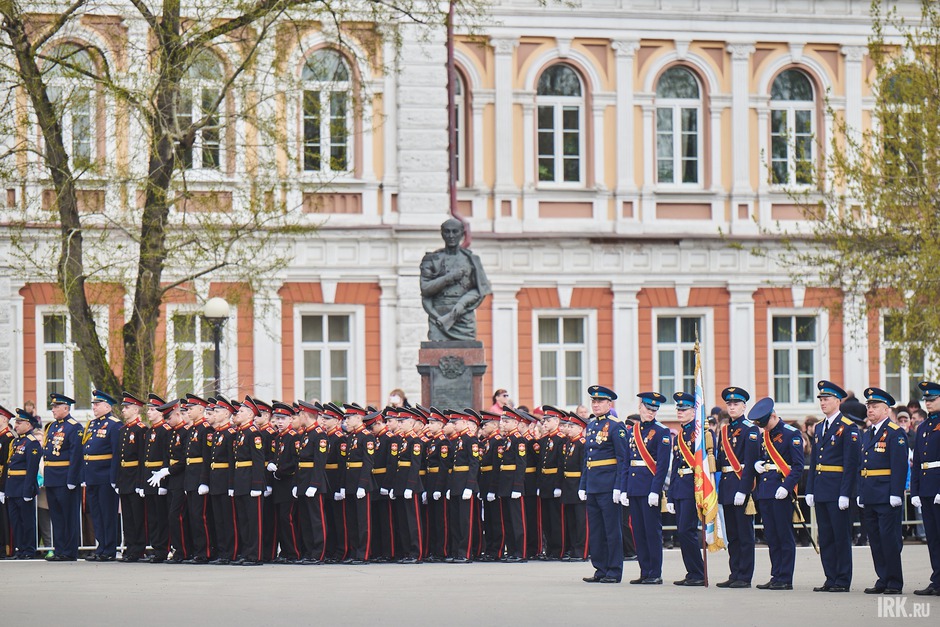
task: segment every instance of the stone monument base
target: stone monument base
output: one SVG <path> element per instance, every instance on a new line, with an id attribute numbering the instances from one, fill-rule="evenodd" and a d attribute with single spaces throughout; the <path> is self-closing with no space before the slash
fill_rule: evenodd
<path id="1" fill-rule="evenodd" d="M 480 409 L 484 407 L 483 384 L 482 378 L 486 368 L 484 349 L 481 341 L 430 341 L 421 343 L 417 368 L 422 380 L 422 404 L 426 407 L 434 406 L 441 410 L 446 408 L 458 410 L 466 408 Z"/>

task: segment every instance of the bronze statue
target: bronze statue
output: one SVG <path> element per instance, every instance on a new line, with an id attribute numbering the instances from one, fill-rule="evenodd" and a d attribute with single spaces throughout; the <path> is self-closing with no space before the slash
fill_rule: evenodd
<path id="1" fill-rule="evenodd" d="M 464 226 L 458 219 L 450 218 L 441 225 L 441 234 L 446 247 L 425 255 L 420 265 L 420 283 L 423 306 L 429 317 L 428 340 L 435 341 L 476 340 L 475 310 L 492 291 L 479 258 L 469 250 L 460 247 L 464 234 Z"/>

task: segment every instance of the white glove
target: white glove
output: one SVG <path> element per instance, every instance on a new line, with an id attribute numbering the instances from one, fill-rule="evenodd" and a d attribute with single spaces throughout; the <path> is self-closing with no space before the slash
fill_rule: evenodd
<path id="1" fill-rule="evenodd" d="M 138 488 L 134 490 L 138 495 L 140 498 L 144 498 L 145 496 L 144 490 L 142 488 Z"/>
<path id="2" fill-rule="evenodd" d="M 197 493 L 200 495 L 204 495 L 208 494 L 209 490 L 209 486 L 205 484 L 201 484 L 198 486 Z"/>
<path id="3" fill-rule="evenodd" d="M 228 489 L 227 492 L 228 497 L 234 497 L 234 490 L 232 489 Z"/>
<path id="4" fill-rule="evenodd" d="M 158 495 L 161 496 L 165 496 L 168 494 L 168 490 L 165 488 L 161 488 L 163 487 L 159 488 L 158 489 Z"/>
<path id="5" fill-rule="evenodd" d="M 495 493 L 489 492 L 491 493 L 487 493 L 486 498 L 487 502 L 491 502 L 495 501 L 496 497 Z"/>
<path id="6" fill-rule="evenodd" d="M 861 497 L 860 495 L 856 497 L 856 502 L 858 507 L 860 508 L 864 508 L 864 504 L 862 502 Z"/>
<path id="7" fill-rule="evenodd" d="M 342 496 L 341 492 L 335 492 L 333 496 L 334 500 L 334 501 L 338 501 L 343 500 L 343 496 Z"/>
<path id="8" fill-rule="evenodd" d="M 787 489 L 782 486 L 779 486 L 776 491 L 774 497 L 777 500 L 781 500 L 786 499 L 789 493 Z"/>
<path id="9" fill-rule="evenodd" d="M 273 487 L 269 486 L 266 486 L 264 492 L 263 491 L 263 496 L 267 498 L 268 497 L 273 493 Z"/>
<path id="10" fill-rule="evenodd" d="M 670 514 L 675 514 L 675 507 L 673 502 L 667 502 L 665 506 L 666 507 L 666 511 Z"/>
<path id="11" fill-rule="evenodd" d="M 838 500 L 838 506 L 840 510 L 844 510 L 848 509 L 849 505 L 849 498 L 846 496 L 840 496 Z"/>
<path id="12" fill-rule="evenodd" d="M 450 500 L 451 496 L 451 491 L 449 490 L 448 489 L 445 493 L 445 498 L 448 500 Z"/>
<path id="13" fill-rule="evenodd" d="M 754 463 L 754 465 L 755 471 L 760 474 L 761 474 L 765 472 L 765 462 L 762 460 L 760 460 Z"/>
<path id="14" fill-rule="evenodd" d="M 116 487 L 114 487 L 112 486 L 115 492 L 115 493 L 119 495 L 120 493 L 119 489 Z"/>
<path id="15" fill-rule="evenodd" d="M 627 493 L 623 492 L 621 494 L 620 500 L 620 504 L 624 507 L 628 507 L 629 505 L 629 499 Z M 585 497 L 586 499 L 586 494 Z"/>
<path id="16" fill-rule="evenodd" d="M 578 494 L 579 500 L 584 501 L 586 501 L 586 491 L 584 490 L 578 490 Z"/>
<path id="17" fill-rule="evenodd" d="M 940 505 L 940 493 L 939 493 L 935 496 L 934 500 L 934 504 L 936 505 Z"/>
<path id="18" fill-rule="evenodd" d="M 396 498 L 395 494 L 394 489 L 390 489 L 392 490 L 389 490 L 388 495 L 391 500 L 395 500 Z"/>
<path id="19" fill-rule="evenodd" d="M 561 496 L 561 489 L 559 488 L 555 488 L 553 491 L 553 498 L 560 498 Z"/>
<path id="20" fill-rule="evenodd" d="M 893 507 L 900 507 L 902 504 L 902 498 L 898 496 L 893 496 L 893 495 L 889 497 L 889 504 Z"/>
<path id="21" fill-rule="evenodd" d="M 365 497 L 366 496 L 366 492 L 364 488 L 362 487 L 358 487 L 356 493 L 356 497 L 357 499 L 361 499 Z"/>
<path id="22" fill-rule="evenodd" d="M 264 491 L 260 490 L 251 490 L 249 494 L 251 498 L 261 497 Z"/>
<path id="23" fill-rule="evenodd" d="M 115 483 L 112 483 L 110 484 L 112 488 L 117 489 L 117 487 Z"/>
<path id="24" fill-rule="evenodd" d="M 432 494 L 432 499 L 436 501 L 440 499 L 441 497 L 441 492 L 439 491 L 434 491 Z"/>
<path id="25" fill-rule="evenodd" d="M 297 497 L 297 488 L 298 487 L 294 486 L 291 491 L 292 497 L 296 499 Z"/>
<path id="26" fill-rule="evenodd" d="M 276 472 L 277 470 L 277 465 L 272 462 L 269 462 L 266 467 L 267 470 L 271 472 Z"/>
<path id="27" fill-rule="evenodd" d="M 911 499 L 911 503 L 914 507 L 919 509 L 922 507 L 922 503 L 920 497 L 918 496 L 913 496 Z"/>
<path id="28" fill-rule="evenodd" d="M 406 500 L 410 500 L 413 496 L 413 490 L 409 489 L 405 489 L 403 493 L 403 498 Z"/>
<path id="29" fill-rule="evenodd" d="M 510 496 L 512 500 L 513 499 L 518 499 L 522 496 L 521 492 L 512 491 Z"/>
<path id="30" fill-rule="evenodd" d="M 389 490 L 386 488 L 380 488 L 380 495 L 384 496 L 388 496 L 389 494 Z"/>
<path id="31" fill-rule="evenodd" d="M 346 498 L 346 491 L 344 487 L 342 488 L 340 488 L 339 492 L 341 499 L 342 500 Z"/>
<path id="32" fill-rule="evenodd" d="M 80 484 L 82 488 L 87 487 L 85 482 L 83 482 Z"/>
<path id="33" fill-rule="evenodd" d="M 426 491 L 421 493 L 421 500 L 422 504 L 426 505 L 428 500 L 427 497 L 427 493 Z"/>
<path id="34" fill-rule="evenodd" d="M 304 495 L 305 497 L 310 498 L 314 498 L 316 495 L 318 490 L 316 487 L 310 486 L 305 490 Z M 296 492 L 296 487 L 295 490 Z"/>
<path id="35" fill-rule="evenodd" d="M 26 502 L 30 502 L 33 501 L 33 497 L 28 497 L 27 499 L 25 496 L 23 500 Z"/>
<path id="36" fill-rule="evenodd" d="M 811 508 L 815 506 L 814 498 L 814 494 L 806 494 L 805 497 L 805 501 L 807 505 Z"/>
<path id="37" fill-rule="evenodd" d="M 537 488 L 536 492 L 536 496 L 540 496 L 540 488 Z"/>
<path id="38" fill-rule="evenodd" d="M 650 492 L 648 496 L 648 505 L 651 507 L 655 507 L 659 505 L 660 501 L 660 495 L 654 492 Z"/>
<path id="39" fill-rule="evenodd" d="M 77 487 L 73 484 L 67 484 L 68 491 L 69 490 L 73 490 Z"/>
<path id="40" fill-rule="evenodd" d="M 0 493 L 0 504 L 5 504 L 5 497 L 6 499 L 5 493 L 1 492 Z"/>
<path id="41" fill-rule="evenodd" d="M 621 494 L 621 490 L 617 489 L 614 489 L 612 493 L 612 500 L 614 504 L 619 504 Z"/>
<path id="42" fill-rule="evenodd" d="M 745 502 L 746 498 L 745 494 L 741 492 L 735 492 L 733 504 L 736 506 L 743 506 Z"/>
<path id="43" fill-rule="evenodd" d="M 463 491 L 462 496 L 462 500 L 470 500 L 472 497 L 472 492 L 469 488 L 465 488 Z"/>

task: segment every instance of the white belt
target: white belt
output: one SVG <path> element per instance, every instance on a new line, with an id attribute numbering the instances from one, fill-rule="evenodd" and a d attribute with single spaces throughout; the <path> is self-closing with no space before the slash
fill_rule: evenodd
<path id="1" fill-rule="evenodd" d="M 940 460 L 937 461 L 925 462 L 921 464 L 921 469 L 925 470 L 935 468 L 940 468 Z"/>
<path id="2" fill-rule="evenodd" d="M 778 467 L 774 464 L 769 464 L 765 463 L 764 466 L 765 471 L 774 471 L 778 470 Z"/>
<path id="3" fill-rule="evenodd" d="M 679 476 L 685 476 L 693 473 L 695 469 L 691 468 L 681 468 L 677 471 Z"/>
<path id="4" fill-rule="evenodd" d="M 645 461 L 641 460 L 631 460 L 630 465 L 633 466 L 637 466 L 646 467 L 647 463 Z"/>

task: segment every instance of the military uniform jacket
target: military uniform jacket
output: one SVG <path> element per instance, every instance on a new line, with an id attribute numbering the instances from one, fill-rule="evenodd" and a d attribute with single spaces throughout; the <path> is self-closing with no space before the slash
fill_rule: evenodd
<path id="1" fill-rule="evenodd" d="M 181 422 L 178 426 L 172 429 L 168 438 L 168 447 L 169 475 L 164 481 L 163 485 L 170 491 L 178 491 L 184 489 L 184 482 L 186 467 L 186 452 L 191 429 L 186 427 L 185 423 Z"/>
<path id="2" fill-rule="evenodd" d="M 727 427 L 727 433 L 731 448 L 741 465 L 741 474 L 740 479 L 731 468 L 731 463 L 725 452 L 722 433 L 719 431 L 716 444 L 716 457 L 718 468 L 721 472 L 718 489 L 719 503 L 723 505 L 733 505 L 735 493 L 740 492 L 746 495 L 750 494 L 754 488 L 755 476 L 754 464 L 760 456 L 761 438 L 759 428 L 747 419 L 740 417 L 730 423 Z"/>
<path id="3" fill-rule="evenodd" d="M 301 440 L 291 427 L 278 433 L 274 440 L 274 447 L 275 455 L 273 462 L 277 467 L 277 471 L 271 473 L 272 498 L 274 503 L 282 503 L 290 501 L 293 497 L 292 491 L 295 475 L 298 469 L 298 451 Z M 298 489 L 298 497 L 303 495 Z"/>
<path id="4" fill-rule="evenodd" d="M 756 476 L 757 484 L 753 497 L 757 499 L 775 499 L 775 494 L 778 487 L 782 486 L 787 489 L 790 494 L 794 494 L 804 470 L 803 438 L 799 431 L 780 420 L 776 426 L 770 431 L 769 438 L 773 446 L 790 468 L 790 472 L 785 479 L 783 472 L 776 467 L 776 463 L 768 451 L 762 433 L 761 438 L 760 458 L 765 464 L 765 472 Z"/>
<path id="5" fill-rule="evenodd" d="M 234 455 L 234 450 L 236 431 L 233 425 L 229 424 L 222 428 L 216 428 L 211 434 L 211 460 L 209 474 L 209 495 L 225 495 L 229 489 L 233 489 Z"/>
<path id="6" fill-rule="evenodd" d="M 199 485 L 209 485 L 210 464 L 212 459 L 212 440 L 214 436 L 214 429 L 202 419 L 192 424 L 188 430 L 188 438 L 185 449 L 185 456 L 184 489 L 188 492 L 197 492 Z"/>
<path id="7" fill-rule="evenodd" d="M 170 440 L 173 430 L 164 420 L 150 427 L 145 433 L 145 448 L 139 487 L 143 489 L 146 494 L 158 494 L 158 487 L 151 486 L 148 482 L 153 472 L 165 468 L 169 468 L 170 462 Z M 164 484 L 159 487 L 166 487 Z"/>
<path id="8" fill-rule="evenodd" d="M 516 432 L 497 443 L 497 462 L 498 467 L 497 488 L 496 492 L 499 497 L 510 497 L 512 492 L 523 493 L 525 488 L 525 473 L 528 450 L 528 445 L 525 439 Z"/>
<path id="9" fill-rule="evenodd" d="M 9 460 L 4 471 L 5 480 L 4 491 L 7 497 L 35 498 L 38 493 L 38 477 L 40 462 L 42 458 L 42 448 L 40 443 L 34 435 L 29 434 L 13 439 Z"/>
<path id="10" fill-rule="evenodd" d="M 561 488 L 563 478 L 561 467 L 564 446 L 568 439 L 563 436 L 557 432 L 542 437 L 539 442 L 539 464 L 537 476 L 537 486 L 541 498 L 553 498 L 554 490 Z"/>
<path id="11" fill-rule="evenodd" d="M 644 496 L 650 493 L 661 494 L 668 474 L 672 453 L 671 448 L 672 442 L 670 430 L 656 420 L 640 423 L 640 434 L 650 454 L 656 465 L 655 472 L 646 463 L 640 452 L 635 437 L 633 427 L 627 429 L 630 463 L 626 485 L 627 495 L 632 496 Z"/>
<path id="12" fill-rule="evenodd" d="M 903 429 L 889 419 L 885 419 L 877 429 L 877 433 L 873 434 L 874 428 L 870 428 L 862 436 L 860 477 L 858 487 L 858 494 L 863 505 L 888 504 L 891 496 L 902 497 L 906 486 L 909 455 L 910 451 L 907 435 Z"/>
<path id="13" fill-rule="evenodd" d="M 69 485 L 78 486 L 81 482 L 81 473 L 83 464 L 82 447 L 82 426 L 70 415 L 62 420 L 58 420 L 50 424 L 46 430 L 45 441 L 43 453 L 44 462 L 43 469 L 43 484 L 47 487 L 61 487 Z M 3 461 L 7 460 L 4 455 Z"/>
<path id="14" fill-rule="evenodd" d="M 266 463 L 264 439 L 261 431 L 254 424 L 250 423 L 238 428 L 235 434 L 234 455 L 234 470 L 232 476 L 232 487 L 235 496 L 246 496 L 252 491 L 264 491 L 266 486 L 265 477 L 265 467 Z"/>
<path id="15" fill-rule="evenodd" d="M 293 483 L 297 488 L 298 498 L 304 496 L 308 487 L 315 487 L 320 492 L 325 493 L 329 491 L 331 487 L 327 479 L 326 465 L 329 455 L 330 440 L 328 434 L 315 425 L 297 434 L 294 438 L 294 443 L 296 459 L 296 471 L 293 478 Z M 275 479 L 279 479 L 283 476 L 280 460 L 286 458 L 288 454 L 283 450 L 279 456 L 278 470 L 275 474 Z"/>
<path id="16" fill-rule="evenodd" d="M 276 463 L 276 459 L 277 455 L 275 445 L 276 440 L 279 434 L 277 429 L 270 422 L 259 428 L 262 437 L 265 460 L 265 486 L 273 488 L 274 477 L 272 472 L 266 469 L 267 463 Z"/>
<path id="17" fill-rule="evenodd" d="M 523 495 L 535 497 L 538 489 L 538 476 L 539 462 L 541 455 L 541 447 L 539 441 L 526 432 L 522 437 L 526 443 L 527 447 L 527 454 L 525 459 L 526 465 Z"/>
<path id="18" fill-rule="evenodd" d="M 933 500 L 940 491 L 940 413 L 929 414 L 928 418 L 918 426 L 914 442 L 911 475 L 911 495 L 919 496 L 923 499 Z"/>
<path id="19" fill-rule="evenodd" d="M 403 438 L 396 434 L 389 434 L 386 441 L 388 448 L 386 463 L 387 470 L 384 487 L 390 490 L 394 490 L 398 471 L 398 457 L 401 451 L 403 442 Z"/>
<path id="20" fill-rule="evenodd" d="M 482 455 L 477 437 L 465 431 L 456 436 L 452 442 L 452 450 L 448 454 L 452 461 L 452 465 L 448 463 L 446 489 L 451 491 L 451 499 L 461 499 L 464 489 L 470 489 L 474 495 L 479 494 L 479 485 L 478 480 L 480 461 Z"/>
<path id="21" fill-rule="evenodd" d="M 387 496 L 382 496 L 379 490 L 383 488 L 388 490 L 393 487 L 389 479 L 394 477 L 394 469 L 390 468 L 390 464 L 393 463 L 397 466 L 397 458 L 393 458 L 390 454 L 390 444 L 391 438 L 387 431 L 383 431 L 375 436 L 375 451 L 373 455 L 373 474 L 376 484 L 376 489 L 371 496 L 372 500 L 387 499 Z"/>
<path id="22" fill-rule="evenodd" d="M 490 437 L 484 439 L 480 442 L 481 452 L 481 462 L 478 477 L 479 488 L 481 494 L 495 493 L 497 489 L 499 470 L 499 459 L 497 455 L 498 448 L 502 440 L 502 437 L 498 432 Z"/>
<path id="23" fill-rule="evenodd" d="M 686 461 L 680 448 L 679 441 L 680 437 L 688 447 L 688 452 L 693 452 L 696 445 L 696 419 L 680 426 L 679 432 L 672 441 L 672 462 L 668 495 L 668 500 L 673 501 L 688 499 L 694 499 L 694 475 L 693 470 Z"/>
<path id="24" fill-rule="evenodd" d="M 120 452 L 121 441 L 120 437 L 121 422 L 109 413 L 102 417 L 94 419 L 88 422 L 82 436 L 84 463 L 81 479 L 87 486 L 102 485 L 116 485 L 121 461 Z"/>
<path id="25" fill-rule="evenodd" d="M 615 489 L 625 490 L 629 465 L 628 428 L 621 422 L 605 415 L 593 418 L 589 423 L 585 435 L 584 461 L 579 489 L 593 494 L 611 492 Z"/>
<path id="26" fill-rule="evenodd" d="M 326 472 L 326 480 L 330 490 L 337 493 L 344 485 L 346 441 L 345 436 L 339 427 L 327 434 L 328 440 L 328 455 L 325 466 Z"/>
<path id="27" fill-rule="evenodd" d="M 6 476 L 5 470 L 11 455 L 12 442 L 16 439 L 14 432 L 6 426 L 3 430 L 0 430 L 0 492 L 4 492 L 4 483 Z"/>
<path id="28" fill-rule="evenodd" d="M 135 420 L 122 426 L 119 431 L 120 443 L 120 465 L 116 487 L 120 494 L 130 494 L 140 487 L 141 475 L 143 468 L 147 430 L 139 419 Z"/>
<path id="29" fill-rule="evenodd" d="M 425 445 L 427 474 L 424 482 L 427 493 L 444 492 L 447 488 L 447 473 L 453 462 L 452 446 L 454 441 L 444 437 L 442 433 L 428 441 Z"/>
<path id="30" fill-rule="evenodd" d="M 858 427 L 849 419 L 840 414 L 836 415 L 829 429 L 825 431 L 825 422 L 817 423 L 806 488 L 807 494 L 813 494 L 816 502 L 836 502 L 840 496 L 851 497 L 855 495 L 856 483 L 859 471 L 859 459 L 860 441 Z"/>
<path id="31" fill-rule="evenodd" d="M 358 488 L 363 488 L 367 494 L 375 490 L 376 484 L 373 476 L 375 443 L 375 437 L 363 427 L 358 431 L 347 434 L 346 441 L 347 445 L 346 454 L 345 488 L 347 493 L 347 498 L 355 498 L 355 493 Z"/>
<path id="32" fill-rule="evenodd" d="M 404 489 L 412 490 L 416 495 L 424 491 L 420 473 L 424 459 L 424 445 L 420 438 L 414 435 L 410 435 L 403 440 L 401 449 L 398 454 L 398 466 L 394 486 L 396 498 L 403 496 Z"/>
<path id="33" fill-rule="evenodd" d="M 585 440 L 582 436 L 574 440 L 568 440 L 563 445 L 561 459 L 561 471 L 562 476 L 561 489 L 561 503 L 565 505 L 572 505 L 581 503 L 578 493 L 582 474 Z"/>

